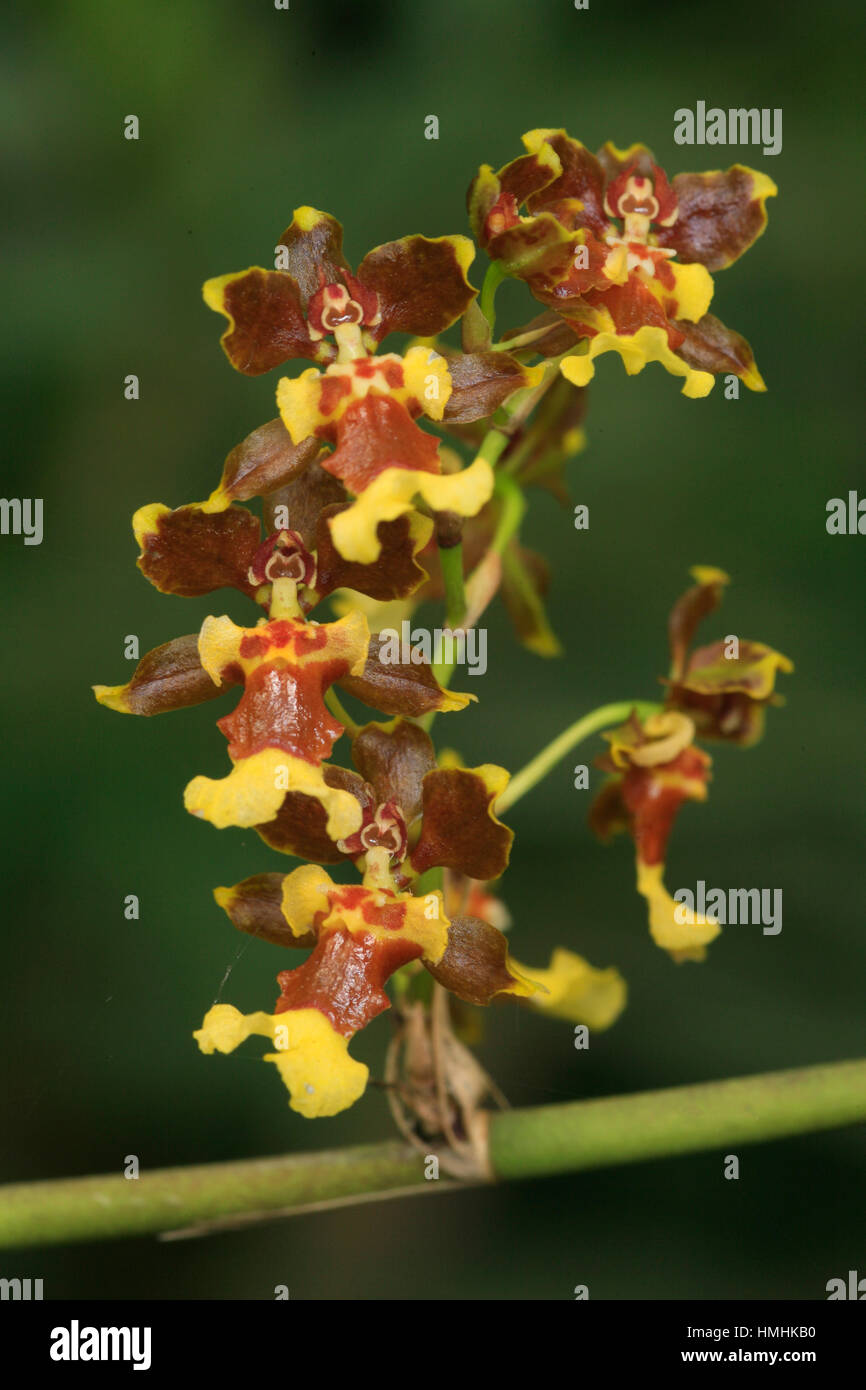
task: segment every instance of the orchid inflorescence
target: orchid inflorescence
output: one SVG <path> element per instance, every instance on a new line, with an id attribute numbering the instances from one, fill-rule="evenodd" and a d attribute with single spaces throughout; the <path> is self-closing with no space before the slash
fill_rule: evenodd
<path id="1" fill-rule="evenodd" d="M 264 871 L 214 893 L 236 928 L 283 947 L 309 951 L 301 965 L 280 972 L 275 1010 L 244 1015 L 229 1004 L 215 1003 L 195 1036 L 203 1053 L 230 1052 L 253 1033 L 269 1039 L 293 1109 L 308 1117 L 336 1114 L 363 1094 L 369 1070 L 348 1052 L 352 1036 L 389 1006 L 388 978 L 397 1001 L 427 1007 L 435 990 L 475 1006 L 511 1000 L 591 1028 L 609 1027 L 625 1005 L 626 985 L 615 968 L 598 969 L 563 947 L 544 969 L 517 964 L 508 950 L 497 883 L 508 865 L 513 836 L 499 816 L 517 797 L 500 765 L 465 766 L 455 752 L 436 752 L 429 730 L 436 715 L 462 710 L 475 696 L 450 691 L 451 665 L 391 658 L 380 633 L 426 599 L 445 599 L 447 629 L 467 631 L 500 593 L 523 645 L 544 656 L 560 650 L 542 602 L 549 577 L 543 558 L 519 544 L 526 489 L 534 484 L 564 495 L 563 463 L 581 448 L 586 386 L 600 353 L 616 350 L 630 375 L 654 361 L 684 380 L 684 395 L 703 397 L 719 373 L 733 373 L 754 390 L 765 389 L 746 341 L 709 314 L 711 274 L 734 261 L 764 229 L 772 181 L 748 168 L 668 179 L 644 145 L 591 152 L 561 131 L 536 129 L 523 137 L 526 152 L 497 172 L 483 165 L 468 191 L 471 231 L 491 261 L 480 297 L 467 278 L 476 248 L 467 236 L 409 236 L 372 249 L 353 272 L 343 256 L 341 225 L 329 214 L 300 206 L 280 239 L 275 269 L 252 268 L 206 281 L 204 301 L 229 321 L 221 343 L 234 369 L 255 376 L 301 358 L 315 365 L 277 383 L 278 417 L 258 427 L 228 454 L 218 486 L 203 503 L 143 506 L 133 519 L 141 572 L 162 593 L 193 596 L 234 587 L 263 612 L 245 627 L 222 615 L 146 654 L 126 685 L 94 688 L 100 704 L 144 716 L 201 703 L 242 687 L 235 710 L 219 719 L 232 767 L 224 778 L 194 777 L 185 790 L 186 810 L 217 827 L 252 827 L 270 849 L 308 862 L 288 873 Z M 591 824 L 603 838 L 624 827 L 635 838 L 638 890 L 648 901 L 651 936 L 676 960 L 701 959 L 718 923 L 679 924 L 662 878 L 666 841 L 681 802 L 706 798 L 710 760 L 695 739 L 754 742 L 786 658 L 758 642 L 742 642 L 733 660 L 720 643 L 689 651 L 698 622 L 717 606 L 728 577 L 700 566 L 669 619 L 671 662 L 662 701 L 625 703 L 607 726 L 606 781 L 592 807 Z M 544 311 L 494 341 L 494 291 L 505 276 L 522 280 Z M 338 690 L 385 718 L 360 725 L 345 711 Z M 358 882 L 335 882 L 323 866 L 352 865 Z M 396 332 L 412 339 L 403 352 L 380 348 Z M 341 738 L 347 739 L 352 767 L 332 760 Z M 439 340 L 459 320 L 461 347 Z M 242 505 L 259 497 L 263 520 Z M 332 612 L 311 616 L 328 599 Z"/>

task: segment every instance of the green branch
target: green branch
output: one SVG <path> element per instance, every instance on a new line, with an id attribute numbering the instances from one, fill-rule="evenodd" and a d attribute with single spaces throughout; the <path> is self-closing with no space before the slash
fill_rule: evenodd
<path id="1" fill-rule="evenodd" d="M 498 799 L 495 807 L 497 814 L 504 812 L 532 788 L 570 751 L 586 738 L 602 729 L 610 728 L 627 720 L 631 711 L 635 710 L 641 720 L 659 711 L 660 706 L 657 702 L 635 701 L 621 701 L 595 709 L 567 728 L 542 750 L 511 779 L 505 790 Z"/>
<path id="2" fill-rule="evenodd" d="M 530 1178 L 716 1149 L 725 1153 L 747 1144 L 866 1122 L 866 1060 L 856 1060 L 626 1096 L 499 1112 L 488 1117 L 488 1150 L 491 1173 L 498 1179 Z M 8 1248 L 178 1231 L 200 1223 L 230 1224 L 381 1197 L 443 1190 L 453 1182 L 425 1180 L 425 1156 L 399 1141 L 350 1149 L 144 1172 L 136 1181 L 116 1174 L 0 1186 L 0 1247 Z"/>
<path id="3" fill-rule="evenodd" d="M 460 627 L 466 608 L 463 567 L 463 552 L 462 543 L 447 548 L 439 546 L 439 555 L 444 591 L 446 611 L 446 624 L 452 630 Z"/>
<path id="4" fill-rule="evenodd" d="M 483 283 L 479 299 L 479 306 L 490 326 L 491 336 L 495 325 L 495 317 L 494 300 L 498 287 L 507 276 L 499 261 L 493 261 L 488 267 Z"/>

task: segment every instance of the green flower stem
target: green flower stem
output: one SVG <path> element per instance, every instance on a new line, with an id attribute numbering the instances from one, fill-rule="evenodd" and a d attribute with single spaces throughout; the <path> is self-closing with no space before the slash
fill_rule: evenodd
<path id="1" fill-rule="evenodd" d="M 446 610 L 446 622 L 449 628 L 454 629 L 459 628 L 466 610 L 463 568 L 463 553 L 462 544 L 449 547 L 439 547 L 439 555 L 444 587 Z"/>
<path id="2" fill-rule="evenodd" d="M 866 1121 L 866 1060 L 861 1059 L 644 1093 L 499 1113 L 489 1121 L 490 1164 L 497 1177 L 508 1178 L 548 1175 L 722 1148 L 725 1153 L 735 1146 Z"/>
<path id="3" fill-rule="evenodd" d="M 490 550 L 501 555 L 508 543 L 518 530 L 526 510 L 526 502 L 522 489 L 508 474 L 501 472 L 496 475 L 494 487 L 494 496 L 498 498 L 502 505 L 500 514 L 490 546 Z"/>
<path id="4" fill-rule="evenodd" d="M 488 1153 L 492 1175 L 499 1180 L 538 1177 L 711 1150 L 729 1152 L 737 1146 L 866 1122 L 866 1061 L 862 1059 L 631 1095 L 497 1112 L 488 1117 Z M 426 1182 L 424 1156 L 400 1141 L 356 1148 L 143 1172 L 137 1181 L 124 1179 L 122 1173 L 0 1186 L 0 1248 L 12 1248 L 180 1231 L 200 1223 L 240 1224 L 274 1215 L 315 1210 L 389 1196 L 429 1193 L 455 1187 L 451 1181 Z"/>
<path id="5" fill-rule="evenodd" d="M 495 424 L 486 434 L 480 446 L 476 458 L 484 458 L 493 468 L 510 442 L 510 436 Z M 508 408 L 503 407 L 503 415 Z"/>
<path id="6" fill-rule="evenodd" d="M 506 276 L 500 262 L 494 260 L 488 267 L 478 301 L 481 311 L 487 319 L 490 326 L 491 337 L 495 324 L 495 313 L 494 302 L 496 291 Z"/>
<path id="7" fill-rule="evenodd" d="M 623 701 L 600 707 L 586 715 L 570 726 L 540 752 L 513 777 L 496 803 L 496 813 L 500 814 L 515 804 L 523 795 L 534 787 L 561 759 L 584 739 L 601 730 L 624 722 L 634 709 L 642 721 L 660 709 L 658 702 L 636 701 Z"/>

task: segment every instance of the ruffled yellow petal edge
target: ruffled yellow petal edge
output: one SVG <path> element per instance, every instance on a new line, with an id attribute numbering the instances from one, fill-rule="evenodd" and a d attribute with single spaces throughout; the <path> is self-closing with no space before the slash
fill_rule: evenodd
<path id="1" fill-rule="evenodd" d="M 782 653 L 758 643 L 751 643 L 752 650 L 761 649 L 763 653 L 760 657 L 754 657 L 739 660 L 739 665 L 745 668 L 742 675 L 738 674 L 738 662 L 723 658 L 707 667 L 699 667 L 687 672 L 680 682 L 685 688 L 698 694 L 735 693 L 744 694 L 757 701 L 767 700 L 774 694 L 776 673 L 791 674 L 794 670 L 794 663 Z"/>
<path id="2" fill-rule="evenodd" d="M 229 1054 L 251 1035 L 258 1034 L 272 1040 L 278 1051 L 264 1055 L 264 1060 L 275 1064 L 290 1095 L 289 1107 L 307 1118 L 332 1116 L 350 1107 L 364 1092 L 369 1076 L 369 1068 L 349 1056 L 347 1039 L 335 1031 L 325 1016 L 317 1009 L 290 1010 L 274 1016 L 259 1011 L 245 1016 L 229 1004 L 216 1004 L 207 1012 L 200 1029 L 192 1033 L 202 1053 L 209 1055 L 216 1051 Z"/>
<path id="3" fill-rule="evenodd" d="M 414 498 L 421 497 L 433 511 L 453 511 L 462 516 L 475 516 L 493 494 L 494 473 L 487 460 L 478 457 L 465 469 L 453 474 L 444 475 L 393 467 L 385 469 L 348 508 L 331 519 L 331 535 L 336 548 L 346 560 L 363 564 L 375 563 L 382 549 L 376 530 L 380 522 L 391 520 L 412 509 Z"/>
<path id="4" fill-rule="evenodd" d="M 703 922 L 678 922 L 677 913 L 684 914 L 684 905 L 675 901 L 667 891 L 662 878 L 664 865 L 660 864 L 648 865 L 637 863 L 637 890 L 648 902 L 650 933 L 655 943 L 670 954 L 672 959 L 678 963 L 686 961 L 703 961 L 706 957 L 706 945 L 720 934 L 721 928 L 712 914 L 706 914 Z"/>
<path id="5" fill-rule="evenodd" d="M 203 776 L 195 777 L 185 789 L 184 802 L 187 811 L 221 829 L 231 826 L 250 827 L 266 823 L 276 816 L 288 791 L 297 791 L 316 798 L 327 812 L 326 832 L 333 841 L 347 838 L 361 828 L 362 814 L 358 800 L 348 792 L 325 784 L 321 767 L 293 756 L 278 748 L 267 748 L 235 763 L 230 774 L 222 779 L 213 779 Z"/>
<path id="6" fill-rule="evenodd" d="M 545 969 L 529 967 L 513 961 L 509 962 L 537 991 L 530 1001 L 532 1007 L 540 1012 L 575 1023 L 585 1024 L 592 1029 L 602 1030 L 611 1026 L 623 1011 L 627 1001 L 627 984 L 615 966 L 602 969 L 594 967 L 582 957 L 564 948 L 557 948 L 553 952 L 549 966 Z"/>
<path id="7" fill-rule="evenodd" d="M 690 398 L 701 398 L 707 396 L 715 381 L 713 374 L 694 369 L 669 349 L 667 335 L 663 328 L 645 325 L 632 335 L 621 335 L 608 331 L 600 332 L 590 340 L 586 354 L 569 356 L 560 365 L 560 370 L 567 380 L 578 386 L 585 386 L 595 374 L 594 358 L 610 350 L 618 352 L 629 375 L 638 374 L 649 362 L 658 361 L 669 373 L 686 378 L 681 393 Z"/>

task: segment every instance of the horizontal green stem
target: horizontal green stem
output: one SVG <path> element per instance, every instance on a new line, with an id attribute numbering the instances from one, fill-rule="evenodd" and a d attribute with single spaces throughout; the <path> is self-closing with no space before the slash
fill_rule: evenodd
<path id="1" fill-rule="evenodd" d="M 402 1140 L 350 1149 L 147 1171 L 143 1169 L 138 1179 L 127 1179 L 120 1173 L 0 1187 L 0 1248 L 49 1244 L 176 1231 L 202 1222 L 217 1222 L 246 1215 L 300 1209 L 348 1198 L 362 1200 L 370 1193 L 383 1194 L 424 1183 L 423 1165 L 417 1153 Z"/>
<path id="2" fill-rule="evenodd" d="M 861 1059 L 631 1095 L 498 1113 L 490 1125 L 490 1160 L 497 1178 L 533 1177 L 627 1163 L 718 1148 L 730 1151 L 741 1145 L 866 1121 L 866 1060 Z"/>
<path id="3" fill-rule="evenodd" d="M 625 721 L 633 709 L 641 720 L 658 711 L 660 707 L 657 702 L 637 701 L 622 701 L 600 707 L 584 716 L 566 729 L 541 751 L 513 777 L 496 803 L 496 813 L 504 812 L 534 786 L 570 751 L 586 738 L 600 730 L 614 726 Z"/>
<path id="4" fill-rule="evenodd" d="M 499 473 L 496 478 L 494 486 L 494 495 L 501 503 L 500 513 L 489 549 L 494 552 L 501 555 L 507 545 L 519 528 L 526 510 L 526 501 L 522 490 L 516 482 L 505 473 Z"/>
<path id="5" fill-rule="evenodd" d="M 856 1060 L 631 1095 L 493 1113 L 489 1119 L 489 1157 L 492 1174 L 499 1179 L 530 1178 L 715 1149 L 728 1153 L 743 1145 L 866 1121 L 866 1060 Z M 9 1248 L 177 1231 L 202 1223 L 229 1222 L 381 1197 L 442 1190 L 451 1183 L 425 1180 L 425 1156 L 399 1141 L 348 1149 L 144 1172 L 135 1180 L 119 1174 L 0 1186 L 0 1247 Z"/>

